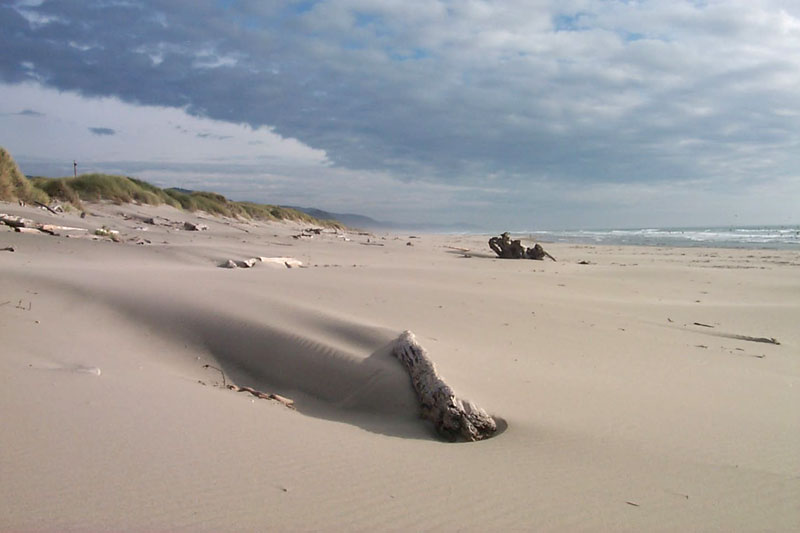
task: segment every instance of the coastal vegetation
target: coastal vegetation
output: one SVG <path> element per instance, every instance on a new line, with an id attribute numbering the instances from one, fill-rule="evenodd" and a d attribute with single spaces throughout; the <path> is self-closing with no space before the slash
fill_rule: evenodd
<path id="1" fill-rule="evenodd" d="M 83 202 L 112 202 L 117 204 L 134 203 L 153 205 L 167 205 L 187 211 L 202 211 L 212 215 L 255 220 L 291 220 L 332 227 L 342 226 L 337 221 L 321 220 L 294 209 L 272 205 L 249 202 L 232 201 L 217 193 L 169 188 L 163 189 L 141 180 L 131 177 L 98 173 L 84 174 L 74 177 L 55 178 L 35 177 L 28 179 L 20 170 L 8 151 L 0 147 L 0 200 L 47 204 L 56 201 L 84 211 Z"/>

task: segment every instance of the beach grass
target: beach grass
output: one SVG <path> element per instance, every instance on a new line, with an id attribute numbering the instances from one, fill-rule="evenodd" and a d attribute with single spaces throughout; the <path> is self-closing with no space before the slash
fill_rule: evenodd
<path id="1" fill-rule="evenodd" d="M 212 215 L 255 220 L 289 220 L 331 227 L 344 227 L 334 220 L 321 220 L 294 209 L 259 203 L 233 201 L 220 194 L 202 191 L 188 191 L 171 188 L 163 189 L 142 180 L 125 176 L 97 173 L 83 174 L 76 177 L 51 178 L 43 177 L 26 178 L 7 151 L 0 147 L 0 200 L 49 203 L 56 200 L 82 210 L 84 202 L 108 201 L 116 204 L 135 203 L 155 206 L 164 204 L 191 212 L 202 211 Z"/>
<path id="2" fill-rule="evenodd" d="M 34 186 L 23 174 L 12 157 L 4 148 L 0 147 L 0 200 L 7 201 L 12 201 L 21 200 L 28 203 L 37 202 L 47 202 L 49 198 L 46 192 Z"/>

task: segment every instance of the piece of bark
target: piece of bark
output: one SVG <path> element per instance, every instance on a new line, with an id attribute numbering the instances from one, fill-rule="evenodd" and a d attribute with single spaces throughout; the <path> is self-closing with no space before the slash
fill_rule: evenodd
<path id="1" fill-rule="evenodd" d="M 482 440 L 493 436 L 497 429 L 496 421 L 482 409 L 471 402 L 457 398 L 452 390 L 437 373 L 435 366 L 424 349 L 417 341 L 413 333 L 406 330 L 395 342 L 392 353 L 403 363 L 410 375 L 413 387 L 419 399 L 423 418 L 431 420 L 439 434 L 450 441 L 462 440 L 469 441 Z"/>

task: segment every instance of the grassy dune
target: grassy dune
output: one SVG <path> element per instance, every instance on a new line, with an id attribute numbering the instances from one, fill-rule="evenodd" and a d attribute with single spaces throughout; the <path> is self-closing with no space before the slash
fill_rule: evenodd
<path id="1" fill-rule="evenodd" d="M 26 202 L 47 202 L 49 198 L 48 194 L 32 185 L 30 181 L 23 174 L 11 156 L 4 148 L 0 147 L 0 200 L 9 201 L 22 200 Z"/>
<path id="2" fill-rule="evenodd" d="M 75 177 L 55 178 L 36 177 L 29 180 L 22 173 L 9 153 L 0 147 L 0 200 L 48 203 L 55 200 L 83 210 L 83 202 L 111 201 L 118 204 L 135 203 L 154 205 L 166 204 L 189 211 L 203 211 L 213 215 L 259 220 L 292 220 L 333 227 L 342 227 L 337 221 L 320 220 L 296 210 L 271 205 L 232 201 L 219 194 L 199 191 L 186 192 L 173 189 L 162 189 L 144 181 L 129 177 L 94 173 Z"/>

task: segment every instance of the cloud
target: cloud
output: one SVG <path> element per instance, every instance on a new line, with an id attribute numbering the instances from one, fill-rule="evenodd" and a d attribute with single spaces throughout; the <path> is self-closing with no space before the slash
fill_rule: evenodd
<path id="1" fill-rule="evenodd" d="M 89 131 L 93 134 L 99 136 L 107 136 L 116 135 L 116 131 L 113 129 L 104 127 L 88 127 Z"/>
<path id="2" fill-rule="evenodd" d="M 44 116 L 43 113 L 30 109 L 24 109 L 18 113 L 21 116 L 37 117 Z"/>
<path id="3" fill-rule="evenodd" d="M 181 109 L 194 116 L 265 129 L 325 154 L 328 163 L 351 172 L 384 174 L 407 185 L 416 182 L 472 187 L 490 184 L 525 196 L 577 186 L 658 185 L 668 187 L 702 181 L 721 191 L 745 181 L 783 183 L 799 175 L 800 145 L 800 8 L 796 2 L 777 0 L 725 1 L 655 0 L 636 2 L 590 0 L 404 1 L 271 2 L 199 0 L 189 3 L 164 0 L 62 2 L 47 0 L 0 6 L 0 80 L 15 84 L 28 81 L 90 97 L 114 97 L 133 104 Z M 194 129 L 190 132 L 209 141 L 221 134 Z"/>

